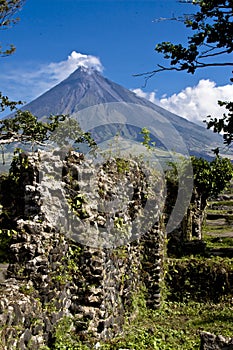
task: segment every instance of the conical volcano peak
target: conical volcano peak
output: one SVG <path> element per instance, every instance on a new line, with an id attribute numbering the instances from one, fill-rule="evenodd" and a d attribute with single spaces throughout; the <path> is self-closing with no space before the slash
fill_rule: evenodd
<path id="1" fill-rule="evenodd" d="M 200 156 L 209 156 L 210 150 L 219 146 L 222 141 L 221 137 L 204 128 L 174 114 L 152 103 L 145 99 L 141 98 L 131 91 L 116 83 L 104 77 L 95 66 L 79 66 L 70 76 L 54 87 L 21 109 L 28 110 L 40 118 L 51 115 L 66 114 L 78 117 L 81 111 L 93 106 L 102 104 L 119 103 L 136 106 L 138 105 L 148 109 L 154 111 L 154 117 L 159 116 L 166 119 L 168 124 L 171 124 L 179 133 L 189 149 L 190 154 Z M 144 115 L 134 117 L 138 118 L 138 123 L 144 128 Z M 101 117 L 103 126 L 108 124 L 108 115 L 106 114 Z M 167 135 L 170 139 L 173 135 Z M 174 140 L 174 145 L 176 144 L 177 140 Z M 87 118 L 91 118 L 89 115 Z"/>
<path id="2" fill-rule="evenodd" d="M 84 80 L 88 78 L 88 76 L 95 74 L 93 75 L 100 75 L 99 71 L 94 67 L 79 66 L 74 72 L 70 74 L 66 80 Z"/>

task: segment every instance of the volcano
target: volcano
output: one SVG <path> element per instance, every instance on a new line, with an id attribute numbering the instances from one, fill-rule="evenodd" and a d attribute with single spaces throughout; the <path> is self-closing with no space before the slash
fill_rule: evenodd
<path id="1" fill-rule="evenodd" d="M 39 118 L 48 117 L 49 115 L 68 114 L 79 121 L 79 114 L 81 119 L 84 112 L 83 119 L 88 120 L 88 129 L 92 129 L 93 124 L 99 131 L 102 125 L 106 126 L 114 123 L 107 116 L 110 112 L 106 113 L 106 108 L 104 113 L 98 115 L 93 110 L 96 106 L 105 105 L 115 107 L 125 105 L 130 106 L 130 112 L 128 111 L 124 119 L 124 124 L 128 126 L 128 134 L 138 133 L 141 128 L 146 127 L 150 130 L 150 121 L 154 126 L 154 130 L 159 128 L 163 125 L 170 125 L 170 129 L 163 126 L 162 139 L 167 138 L 170 142 L 170 148 L 174 146 L 174 150 L 179 142 L 177 135 L 182 139 L 190 155 L 200 156 L 208 159 L 213 156 L 212 149 L 221 146 L 223 138 L 209 130 L 172 113 L 161 107 L 152 103 L 145 99 L 138 96 L 133 92 L 106 78 L 100 73 L 94 70 L 80 67 L 69 76 L 69 77 L 22 108 L 22 110 L 28 110 Z M 155 137 L 156 147 L 163 147 L 163 140 L 159 139 L 158 135 L 162 134 L 160 129 Z M 148 118 L 145 118 L 144 110 L 150 111 Z M 103 129 L 98 135 L 104 134 L 106 130 Z M 134 114 L 134 117 L 129 117 L 129 113 Z M 118 125 L 120 120 L 115 120 Z M 98 117 L 98 123 L 95 122 Z M 175 133 L 170 130 L 176 130 Z M 134 112 L 136 107 L 137 113 Z M 116 114 L 119 115 L 119 110 Z M 125 112 L 120 111 L 120 114 Z"/>

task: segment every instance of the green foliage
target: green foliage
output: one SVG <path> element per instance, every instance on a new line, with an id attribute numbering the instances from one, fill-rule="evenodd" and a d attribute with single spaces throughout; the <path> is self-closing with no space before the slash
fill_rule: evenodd
<path id="1" fill-rule="evenodd" d="M 24 144 L 30 143 L 35 144 L 43 144 L 48 141 L 52 134 L 61 122 L 62 122 L 68 117 L 64 115 L 52 116 L 48 117 L 48 122 L 44 121 L 38 121 L 36 116 L 35 116 L 28 111 L 17 111 L 16 116 L 13 118 L 4 119 L 0 121 L 0 143 L 22 142 Z"/>
<path id="2" fill-rule="evenodd" d="M 193 170 L 194 191 L 201 195 L 204 201 L 205 201 L 212 196 L 216 197 L 220 193 L 226 188 L 233 176 L 233 166 L 231 162 L 228 158 L 222 158 L 218 156 L 212 161 L 208 161 L 203 158 L 198 158 L 192 155 L 191 159 Z M 186 174 L 187 162 L 185 159 L 178 164 L 170 162 L 168 170 L 166 172 L 166 179 L 170 190 L 169 195 L 170 193 L 169 199 L 172 194 L 174 198 L 178 187 L 178 181 L 181 179 L 178 179 L 178 165 L 179 167 L 179 173 L 184 174 L 184 178 L 190 176 L 190 173 Z M 171 193 L 172 189 L 175 192 Z"/>
<path id="3" fill-rule="evenodd" d="M 114 228 L 115 226 L 118 230 L 127 231 L 127 224 L 125 224 L 124 219 L 125 218 L 119 217 L 115 217 L 114 220 Z"/>
<path id="4" fill-rule="evenodd" d="M 26 295 L 33 295 L 35 293 L 35 289 L 34 289 L 33 285 L 31 285 L 27 283 L 25 285 L 21 285 L 19 288 L 19 292 L 20 292 Z"/>
<path id="5" fill-rule="evenodd" d="M 233 176 L 233 168 L 232 164 L 230 160 L 226 158 L 222 158 L 217 156 L 214 160 L 210 162 L 202 158 L 192 157 L 192 162 L 194 177 L 194 185 L 198 193 L 199 193 L 206 199 L 212 196 L 216 197 L 219 193 L 223 191 L 229 183 Z"/>
<path id="6" fill-rule="evenodd" d="M 11 27 L 13 25 L 19 21 L 19 18 L 15 16 L 17 12 L 21 9 L 25 1 L 26 0 L 1 0 L 0 3 L 0 30 L 4 30 Z M 3 49 L 3 48 L 0 44 L 0 56 L 7 56 L 12 54 L 15 50 L 15 49 L 14 45 L 9 45 L 11 46 L 7 49 Z"/>
<path id="7" fill-rule="evenodd" d="M 212 249 L 226 248 L 233 247 L 233 237 L 218 237 L 211 235 L 210 236 L 211 232 L 210 230 L 207 231 L 210 231 L 210 234 L 206 235 L 204 235 L 204 239 L 207 245 L 207 249 L 211 248 Z M 231 227 L 228 227 L 228 233 L 231 228 L 232 228 L 232 224 Z M 225 230 L 226 232 L 226 228 L 225 226 Z M 221 233 L 221 232 L 222 231 L 218 232 Z M 209 226 L 208 229 L 210 228 Z M 220 229 L 221 231 L 221 226 Z"/>
<path id="8" fill-rule="evenodd" d="M 188 257 L 190 258 L 174 259 L 169 259 L 168 264 L 168 270 L 166 276 L 166 283 L 168 291 L 168 296 L 169 300 L 183 302 L 189 300 L 201 301 L 220 302 L 225 296 L 232 297 L 233 271 L 233 260 L 228 258 L 198 258 Z"/>
<path id="9" fill-rule="evenodd" d="M 181 71 L 185 70 L 189 73 L 194 73 L 196 69 L 211 66 L 233 66 L 233 62 L 220 62 L 215 59 L 224 54 L 229 54 L 233 52 L 233 27 L 232 23 L 233 9 L 232 1 L 224 0 L 211 0 L 207 1 L 203 0 L 195 0 L 193 1 L 187 1 L 198 8 L 195 14 L 185 16 L 181 19 L 187 28 L 190 28 L 194 33 L 193 35 L 188 37 L 188 43 L 187 48 L 180 44 L 174 44 L 170 42 L 164 42 L 157 44 L 155 50 L 164 55 L 164 58 L 170 60 L 170 68 L 161 67 L 155 72 L 163 70 L 174 70 Z"/>
<path id="10" fill-rule="evenodd" d="M 201 240 L 202 234 L 202 228 L 204 221 L 204 211 L 207 204 L 207 200 L 211 197 L 215 197 L 220 193 L 228 186 L 233 175 L 233 167 L 230 160 L 226 158 L 221 158 L 218 156 L 210 162 L 202 158 L 191 157 L 191 159 L 193 170 L 193 188 L 191 200 L 187 209 L 186 216 L 184 216 L 181 227 L 181 234 L 182 240 L 189 240 L 193 237 L 197 237 Z M 184 195 L 186 190 L 184 185 L 187 181 L 191 181 L 190 177 L 191 177 L 190 171 L 187 171 L 188 167 L 188 161 L 185 159 L 178 164 L 173 163 L 169 163 L 170 167 L 166 172 L 165 176 L 167 184 L 167 195 L 165 205 L 165 222 L 167 221 L 177 199 L 178 191 L 183 191 Z M 176 251 L 182 252 L 181 246 L 171 238 L 169 242 L 169 248 L 173 247 L 180 248 Z"/>
<path id="11" fill-rule="evenodd" d="M 176 349 L 189 350 L 200 350 L 200 330 L 231 337 L 232 335 L 232 305 L 231 300 L 215 304 L 209 302 L 203 303 L 190 301 L 186 303 L 166 301 L 160 309 L 156 310 L 149 310 L 139 301 L 138 307 L 142 308 L 134 319 L 127 319 L 122 334 L 116 337 L 113 337 L 105 341 L 100 341 L 100 350 L 136 349 L 134 350 L 172 350 Z M 55 331 L 53 342 L 49 347 L 50 350 L 86 350 L 93 349 L 96 342 L 88 342 L 90 345 L 81 342 L 74 333 L 74 326 L 72 320 L 68 317 L 64 317 L 58 324 Z"/>
<path id="12" fill-rule="evenodd" d="M 10 209 L 15 205 L 12 195 L 11 190 L 9 193 L 9 188 L 14 189 L 14 183 L 9 177 L 9 175 L 1 174 L 0 177 L 0 262 L 7 262 L 10 260 L 9 247 L 12 242 L 12 240 L 17 233 L 15 225 L 12 221 L 12 218 L 13 210 Z"/>
<path id="13" fill-rule="evenodd" d="M 89 132 L 84 132 L 79 125 L 79 124 L 76 119 L 72 118 L 70 118 L 67 114 L 55 127 L 52 131 L 53 132 L 50 137 L 50 141 L 55 143 L 60 147 L 69 147 L 75 150 L 79 149 L 80 144 L 87 144 L 87 145 L 93 152 L 97 147 L 96 143 Z"/>
<path id="14" fill-rule="evenodd" d="M 0 112 L 3 112 L 6 108 L 10 108 L 11 111 L 15 109 L 18 104 L 23 104 L 22 101 L 13 102 L 9 100 L 10 99 L 6 96 L 3 96 L 1 92 L 0 93 Z"/>
<path id="15" fill-rule="evenodd" d="M 228 102 L 218 101 L 218 105 L 225 107 L 228 112 L 228 114 L 224 113 L 222 118 L 211 118 L 211 115 L 206 117 L 211 119 L 207 120 L 209 121 L 205 121 L 207 124 L 207 128 L 209 129 L 213 128 L 213 132 L 218 133 L 223 132 L 223 136 L 224 142 L 225 144 L 230 145 L 233 141 L 233 102 Z"/>
<path id="16" fill-rule="evenodd" d="M 174 20 L 181 21 L 187 29 L 192 31 L 193 34 L 187 37 L 187 45 L 172 43 L 168 41 L 156 44 L 155 51 L 162 54 L 166 60 L 169 60 L 169 66 L 158 65 L 158 68 L 150 72 L 138 75 L 146 75 L 146 80 L 150 78 L 159 72 L 172 70 L 179 71 L 185 71 L 189 73 L 194 74 L 197 69 L 217 66 L 221 67 L 228 66 L 233 66 L 232 60 L 227 60 L 226 57 L 233 52 L 233 3 L 229 0 L 180 0 L 181 3 L 191 3 L 194 7 L 194 14 L 186 15 L 182 17 L 172 18 Z M 222 118 L 212 118 L 208 115 L 209 120 L 205 121 L 208 128 L 213 128 L 213 131 L 219 133 L 223 131 L 224 144 L 230 145 L 233 140 L 233 103 L 228 101 L 218 101 L 219 105 L 225 107 L 227 111 Z"/>
<path id="17" fill-rule="evenodd" d="M 19 18 L 15 17 L 16 13 L 21 9 L 25 1 L 26 0 L 1 0 L 0 3 L 0 30 L 4 30 L 11 27 L 11 26 L 19 21 Z M 11 111 L 15 109 L 18 104 L 22 104 L 22 101 L 14 102 L 9 100 L 8 96 L 4 96 L 0 91 L 0 112 L 3 112 L 8 107 Z M 10 55 L 16 50 L 15 46 L 11 44 L 9 47 L 4 49 L 0 41 L 0 57 L 2 57 Z"/>
<path id="18" fill-rule="evenodd" d="M 119 348 L 141 350 L 172 350 L 176 349 L 189 350 L 200 350 L 200 331 L 206 331 L 225 336 L 232 336 L 232 314 L 230 302 L 216 304 L 208 303 L 199 303 L 191 301 L 187 303 L 173 302 L 165 302 L 161 308 L 157 310 L 153 310 L 144 309 L 143 314 L 139 314 L 137 318 L 128 322 L 124 329 L 124 334 L 115 338 L 109 340 L 101 344 L 101 349 L 106 350 L 118 350 Z"/>
<path id="19" fill-rule="evenodd" d="M 73 197 L 69 198 L 68 197 L 68 202 L 73 211 L 80 217 L 84 218 L 86 215 L 86 211 L 83 206 L 86 202 L 87 203 L 85 194 L 81 193 L 75 193 Z"/>
<path id="20" fill-rule="evenodd" d="M 22 173 L 22 171 L 27 170 L 30 175 L 32 180 L 33 176 L 32 169 L 29 170 L 29 167 L 28 156 L 22 149 L 18 148 L 16 148 L 14 152 L 14 154 L 9 170 L 8 180 L 11 185 L 12 192 L 14 190 L 15 190 L 20 194 L 23 196 L 23 193 L 21 193 L 22 188 L 18 187 L 19 183 L 19 180 Z"/>
<path id="21" fill-rule="evenodd" d="M 209 192 L 209 196 L 216 196 L 226 188 L 233 176 L 233 166 L 230 159 L 217 156 L 217 157 L 208 164 L 200 158 L 192 157 L 192 163 L 194 171 L 194 181 L 196 185 L 200 190 L 200 192 L 205 190 Z M 208 179 L 208 181 L 205 180 Z M 204 162 L 204 167 L 203 165 Z M 202 172 L 203 169 L 203 174 Z"/>
<path id="22" fill-rule="evenodd" d="M 165 206 L 165 222 L 173 210 L 178 196 L 178 191 L 182 191 L 185 197 L 187 192 L 188 199 L 190 195 L 189 193 L 191 186 L 187 187 L 187 183 L 191 180 L 192 182 L 192 174 L 190 174 L 190 161 L 182 157 L 178 162 L 168 162 L 167 165 L 168 166 L 165 172 L 165 176 L 167 193 L 166 197 Z"/>
<path id="23" fill-rule="evenodd" d="M 75 335 L 75 329 L 72 318 L 66 316 L 61 319 L 58 323 L 55 329 L 55 332 L 52 347 L 51 345 L 51 350 L 89 350 L 90 348 L 79 341 Z"/>
<path id="24" fill-rule="evenodd" d="M 36 116 L 32 115 L 29 111 L 17 111 L 15 117 L 1 120 L 0 123 L 0 143 L 2 144 L 16 142 L 20 142 L 24 144 L 30 143 L 35 144 L 42 144 L 49 140 L 52 134 L 58 126 L 60 122 L 64 121 L 68 117 L 63 115 L 54 116 L 50 116 L 48 122 L 38 121 Z"/>
<path id="25" fill-rule="evenodd" d="M 229 207 L 233 206 L 233 200 L 219 200 L 217 201 L 212 201 L 208 204 L 212 207 L 211 208 L 217 207 L 217 210 L 219 206 L 224 206 Z"/>
<path id="26" fill-rule="evenodd" d="M 12 242 L 12 238 L 17 234 L 17 231 L 13 229 L 3 228 L 1 228 L 0 231 L 0 262 L 7 262 L 9 259 L 9 247 Z"/>
<path id="27" fill-rule="evenodd" d="M 149 150 L 153 149 L 155 146 L 155 142 L 151 142 L 151 140 L 150 131 L 145 127 L 144 126 L 141 130 L 140 134 L 142 134 L 143 138 L 143 140 L 142 144 Z"/>
<path id="28" fill-rule="evenodd" d="M 129 161 L 126 159 L 117 157 L 115 160 L 116 161 L 117 171 L 119 174 L 123 174 L 128 171 L 129 171 L 130 167 L 129 165 Z"/>
<path id="29" fill-rule="evenodd" d="M 31 145 L 33 149 L 35 145 L 44 147 L 47 144 L 58 146 L 64 148 L 70 147 L 67 151 L 71 149 L 78 149 L 80 143 L 86 143 L 92 150 L 96 145 L 95 141 L 91 137 L 90 133 L 82 131 L 77 121 L 71 118 L 67 115 L 52 115 L 46 120 L 40 120 L 29 111 L 22 111 L 18 110 L 13 118 L 4 119 L 0 121 L 0 144 L 2 148 L 4 145 L 19 142 L 25 145 Z"/>
<path id="30" fill-rule="evenodd" d="M 80 255 L 81 249 L 79 246 L 75 245 L 72 246 L 71 247 L 70 245 L 68 250 L 60 260 L 56 262 L 56 269 L 53 270 L 55 271 L 51 271 L 50 276 L 51 280 L 58 288 L 62 286 L 66 285 L 72 281 L 75 275 L 75 278 L 81 278 L 81 276 L 79 266 L 79 260 L 78 260 Z"/>

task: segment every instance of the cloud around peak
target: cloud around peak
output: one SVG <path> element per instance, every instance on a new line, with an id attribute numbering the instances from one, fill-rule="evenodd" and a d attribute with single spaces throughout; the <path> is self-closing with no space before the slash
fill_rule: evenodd
<path id="1" fill-rule="evenodd" d="M 90 55 L 82 54 L 75 51 L 72 51 L 71 53 L 66 60 L 59 62 L 51 63 L 47 66 L 47 70 L 51 75 L 52 76 L 59 81 L 59 82 L 63 80 L 67 77 L 78 68 L 81 67 L 91 70 L 98 70 L 96 71 L 101 72 L 103 71 L 103 67 L 98 57 Z"/>
<path id="2" fill-rule="evenodd" d="M 103 72 L 103 66 L 99 58 L 95 56 L 72 51 L 66 59 L 58 61 L 35 65 L 35 63 L 17 67 L 13 70 L 3 69 L 0 72 L 1 85 L 4 86 L 4 93 L 12 100 L 22 100 L 28 103 L 29 102 L 65 79 L 77 69 L 82 67 L 90 71 L 95 70 L 99 72 Z M 209 114 L 213 117 L 221 117 L 224 112 L 224 108 L 219 106 L 217 100 L 228 101 L 232 101 L 233 91 L 233 85 L 229 84 L 222 86 L 218 86 L 215 82 L 208 79 L 202 79 L 194 86 L 188 86 L 180 91 L 170 96 L 165 95 L 159 98 L 156 91 L 146 92 L 139 88 L 132 90 L 139 96 L 145 98 L 158 105 L 180 116 L 204 126 L 203 121 Z"/>
<path id="3" fill-rule="evenodd" d="M 91 70 L 96 70 L 99 72 L 103 72 L 103 65 L 98 57 L 91 55 L 84 54 L 74 51 L 73 50 L 69 56 L 64 60 L 57 62 L 51 62 L 47 64 L 41 64 L 36 67 L 31 65 L 25 65 L 23 69 L 20 67 L 10 71 L 4 72 L 5 71 L 0 72 L 1 83 L 6 86 L 5 90 L 7 94 L 12 100 L 16 99 L 16 100 L 20 99 L 28 102 L 56 85 L 65 79 L 77 69 L 81 67 Z"/>

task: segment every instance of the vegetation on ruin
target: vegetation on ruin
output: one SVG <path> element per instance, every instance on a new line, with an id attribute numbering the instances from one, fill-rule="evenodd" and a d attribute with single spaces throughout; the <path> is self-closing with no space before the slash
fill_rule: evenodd
<path id="1" fill-rule="evenodd" d="M 99 342 L 87 336 L 81 341 L 77 339 L 72 328 L 72 324 L 65 320 L 65 328 L 63 320 L 56 331 L 56 338 L 55 345 L 47 349 L 54 350 L 84 350 L 93 349 L 96 344 L 100 345 L 99 349 L 104 350 L 132 349 L 139 350 L 172 350 L 176 349 L 189 350 L 196 350 L 200 349 L 200 332 L 206 331 L 228 337 L 232 337 L 232 309 L 233 307 L 231 299 L 217 304 L 210 302 L 165 302 L 162 307 L 158 310 L 141 309 L 139 315 L 133 321 L 127 320 L 124 329 L 124 333 L 117 337 L 104 342 Z"/>
<path id="2" fill-rule="evenodd" d="M 38 350 L 86 350 L 90 349 L 115 350 L 123 349 L 146 350 L 196 350 L 200 348 L 200 331 L 206 331 L 232 337 L 233 286 L 233 259 L 211 255 L 212 249 L 232 247 L 233 237 L 221 236 L 233 229 L 231 220 L 227 225 L 211 225 L 205 221 L 204 228 L 204 239 L 207 244 L 207 256 L 185 256 L 181 258 L 168 258 L 165 267 L 164 302 L 160 309 L 152 310 L 146 307 L 146 303 L 142 292 L 134 296 L 133 304 L 135 317 L 126 316 L 123 334 L 102 343 L 86 334 L 78 338 L 75 329 L 75 321 L 81 321 L 65 317 L 58 321 L 49 344 Z M 201 60 L 232 53 L 232 23 L 233 9 L 231 1 L 207 1 L 188 1 L 199 7 L 199 11 L 194 15 L 184 19 L 184 24 L 196 32 L 189 38 L 188 49 L 168 42 L 157 45 L 156 50 L 164 54 L 165 58 L 171 60 L 171 68 L 160 67 L 149 75 L 165 69 L 186 70 L 193 74 L 195 70 L 212 64 Z M 89 147 L 96 146 L 89 133 L 82 133 L 77 123 L 65 116 L 52 116 L 46 121 L 40 121 L 28 111 L 24 112 L 17 112 L 14 118 L 2 120 L 0 124 L 0 145 L 16 142 L 43 145 L 52 137 L 56 143 L 64 145 L 64 140 L 69 143 L 71 138 L 77 143 L 86 143 Z M 218 157 L 210 163 L 202 159 L 193 158 L 194 182 L 196 189 L 200 194 L 205 196 L 205 203 L 210 196 L 215 196 L 223 190 L 232 176 L 232 166 L 228 160 Z M 57 267 L 56 274 L 52 275 L 52 280 L 61 285 L 70 280 L 74 274 L 78 274 L 78 268 L 76 263 L 79 252 L 72 248 Z M 7 211 L 7 204 L 13 211 L 12 197 L 8 194 L 7 201 L 1 209 L 0 252 L 0 257 L 9 246 L 12 235 L 16 234 L 15 228 L 10 226 L 12 211 Z M 229 145 L 233 139 L 233 121 L 232 116 L 233 106 L 232 102 L 219 102 L 230 112 L 219 119 L 210 119 L 207 126 L 217 132 L 224 131 L 224 142 Z M 25 1 L 16 0 L 1 0 L 0 5 L 0 30 L 18 21 L 15 14 Z M 9 175 L 2 175 L 0 180 L 1 200 L 6 187 L 13 186 L 17 179 L 14 172 L 10 171 Z M 7 108 L 14 110 L 19 102 L 12 102 L 0 92 L 0 112 Z M 121 158 L 117 159 L 117 169 L 120 174 L 128 171 L 129 163 Z M 72 202 L 72 208 L 79 211 L 85 199 L 78 194 Z M 147 129 L 143 128 L 144 141 L 143 143 L 150 151 L 153 146 Z M 0 46 L 0 56 L 10 55 L 15 51 L 14 45 L 4 49 Z M 219 206 L 233 207 L 232 200 L 225 201 L 211 201 Z M 127 253 L 123 250 L 117 249 L 118 258 L 123 259 Z M 35 291 L 25 287 L 21 287 L 21 292 L 27 294 Z M 55 305 L 44 305 L 52 315 Z M 64 139 L 64 131 L 68 125 L 71 133 Z M 21 166 L 27 167 L 27 158 L 21 158 Z M 13 166 L 17 169 L 19 158 L 14 158 Z M 121 227 L 124 223 L 119 219 L 114 223 Z M 79 130 L 79 137 L 74 139 L 74 133 Z M 199 50 L 204 44 L 206 48 L 205 52 Z M 225 214 L 226 209 L 221 209 L 220 214 Z M 175 189 L 174 180 L 171 189 Z M 211 209 L 213 214 L 216 209 Z"/>

